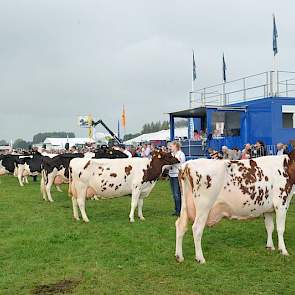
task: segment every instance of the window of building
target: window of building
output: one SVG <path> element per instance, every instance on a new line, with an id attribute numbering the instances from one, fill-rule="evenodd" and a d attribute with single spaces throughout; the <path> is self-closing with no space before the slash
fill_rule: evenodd
<path id="1" fill-rule="evenodd" d="M 293 105 L 282 105 L 282 124 L 283 128 L 295 128 L 295 106 Z"/>
<path id="2" fill-rule="evenodd" d="M 240 136 L 240 112 L 232 111 L 228 112 L 214 112 L 212 116 L 212 124 L 213 136 Z"/>

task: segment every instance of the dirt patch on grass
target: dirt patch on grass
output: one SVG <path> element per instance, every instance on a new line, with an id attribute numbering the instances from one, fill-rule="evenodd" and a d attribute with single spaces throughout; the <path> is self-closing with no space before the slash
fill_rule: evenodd
<path id="1" fill-rule="evenodd" d="M 74 289 L 80 282 L 81 281 L 75 280 L 62 280 L 55 283 L 50 284 L 38 285 L 32 290 L 32 294 L 40 295 L 59 294 L 71 293 Z"/>

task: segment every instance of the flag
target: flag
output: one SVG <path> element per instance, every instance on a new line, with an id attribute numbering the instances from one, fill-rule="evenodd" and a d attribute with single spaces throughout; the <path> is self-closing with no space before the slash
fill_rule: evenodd
<path id="1" fill-rule="evenodd" d="M 193 81 L 197 80 L 196 79 L 196 66 L 194 54 L 194 50 L 193 52 L 193 76 L 192 74 L 193 78 Z"/>
<path id="2" fill-rule="evenodd" d="M 126 114 L 125 107 L 123 104 L 123 109 L 121 117 L 121 120 L 122 128 L 126 128 Z"/>
<path id="3" fill-rule="evenodd" d="M 278 52 L 277 39 L 278 37 L 277 28 L 276 26 L 275 15 L 273 15 L 273 47 L 274 57 Z"/>
<path id="4" fill-rule="evenodd" d="M 225 61 L 224 52 L 223 55 L 223 82 L 226 82 L 226 71 L 227 69 Z"/>
<path id="5" fill-rule="evenodd" d="M 117 125 L 117 133 L 119 139 L 120 137 L 120 120 L 118 120 Z"/>

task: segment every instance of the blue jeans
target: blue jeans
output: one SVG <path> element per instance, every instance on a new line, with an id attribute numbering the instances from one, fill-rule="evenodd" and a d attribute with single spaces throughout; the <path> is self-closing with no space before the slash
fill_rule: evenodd
<path id="1" fill-rule="evenodd" d="M 181 193 L 179 184 L 178 179 L 178 177 L 170 177 L 170 182 L 172 193 L 174 199 L 175 205 L 175 213 L 179 215 L 181 210 Z"/>

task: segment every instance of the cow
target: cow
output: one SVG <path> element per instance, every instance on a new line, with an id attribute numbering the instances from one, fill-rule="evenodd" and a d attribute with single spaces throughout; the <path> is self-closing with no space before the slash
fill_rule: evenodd
<path id="1" fill-rule="evenodd" d="M 51 194 L 51 187 L 54 183 L 56 185 L 60 185 L 63 183 L 68 183 L 69 179 L 69 164 L 72 159 L 77 158 L 106 158 L 110 159 L 121 158 L 127 158 L 127 155 L 120 151 L 111 148 L 103 147 L 98 149 L 93 153 L 92 152 L 82 153 L 70 153 L 62 154 L 52 159 L 47 159 L 42 162 L 42 176 L 40 185 L 42 194 L 44 200 L 48 201 L 53 202 Z"/>
<path id="2" fill-rule="evenodd" d="M 125 158 L 127 157 L 123 152 L 109 148 L 107 146 L 103 146 L 94 152 L 88 152 L 84 154 L 79 153 L 75 153 L 71 154 L 69 153 L 61 155 L 53 160 L 46 160 L 42 168 L 41 191 L 43 195 L 43 199 L 53 202 L 51 194 L 51 187 L 54 182 L 57 186 L 63 183 L 68 183 L 68 170 L 69 164 L 71 159 L 78 157 L 79 158 L 83 157 L 88 158 L 107 158 L 111 159 L 118 158 Z"/>
<path id="3" fill-rule="evenodd" d="M 176 220 L 176 250 L 175 255 L 178 262 L 183 262 L 182 242 L 184 234 L 187 230 L 187 224 L 189 219 L 193 221 L 192 227 L 195 246 L 195 258 L 200 263 L 205 263 L 201 245 L 202 234 L 205 226 L 212 226 L 216 224 L 224 217 L 231 219 L 237 219 L 241 220 L 258 217 L 264 215 L 265 226 L 267 233 L 267 239 L 266 248 L 271 250 L 275 249 L 272 238 L 272 234 L 274 229 L 273 212 L 276 216 L 276 224 L 278 236 L 278 249 L 284 255 L 288 255 L 283 236 L 284 235 L 286 215 L 294 191 L 295 177 L 295 153 L 293 150 L 289 155 L 275 156 L 267 156 L 255 159 L 235 161 L 224 160 L 218 161 L 206 159 L 200 159 L 187 162 L 180 167 L 179 179 L 182 192 L 182 205 L 180 217 Z"/>
<path id="4" fill-rule="evenodd" d="M 23 162 L 22 158 L 25 157 L 22 155 L 9 154 L 5 155 L 1 155 L 0 158 L 0 177 L 1 175 L 10 174 L 14 174 L 17 178 L 18 176 L 18 166 Z M 23 183 L 23 181 L 28 182 L 26 175 L 21 175 L 21 178 L 20 176 L 19 180 L 21 186 Z"/>
<path id="5" fill-rule="evenodd" d="M 70 164 L 70 181 L 69 192 L 72 197 L 73 213 L 75 219 L 79 220 L 78 206 L 84 222 L 89 222 L 85 209 L 85 202 L 86 198 L 95 195 L 104 198 L 110 198 L 123 196 L 131 194 L 131 207 L 129 216 L 130 222 L 134 222 L 134 213 L 137 206 L 138 210 L 138 216 L 140 220 L 145 220 L 142 211 L 144 198 L 148 196 L 153 188 L 157 180 L 160 176 L 164 166 L 179 163 L 179 161 L 169 153 L 155 151 L 150 159 L 146 158 L 108 159 L 73 159 Z"/>
<path id="6" fill-rule="evenodd" d="M 43 159 L 41 166 L 41 178 L 40 187 L 43 198 L 46 201 L 53 202 L 51 194 L 51 186 L 54 184 L 58 186 L 64 183 L 68 183 L 69 173 L 69 164 L 72 159 L 77 158 L 81 158 L 85 155 L 81 153 L 66 153 L 64 154 L 60 154 L 53 158 L 49 158 Z"/>

